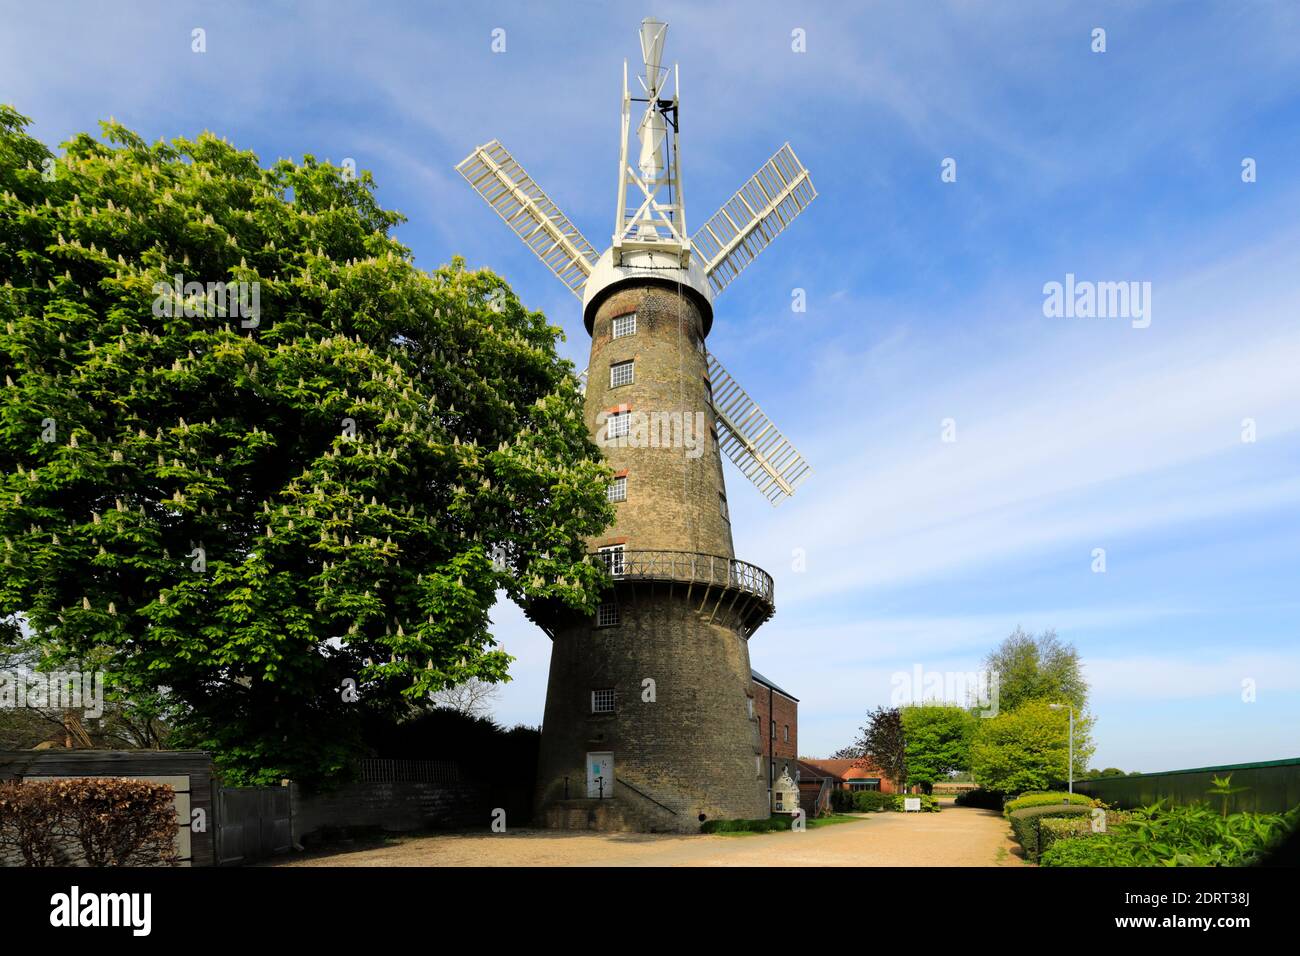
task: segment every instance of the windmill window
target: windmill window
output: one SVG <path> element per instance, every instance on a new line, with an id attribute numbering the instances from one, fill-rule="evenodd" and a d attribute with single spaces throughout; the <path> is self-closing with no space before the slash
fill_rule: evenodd
<path id="1" fill-rule="evenodd" d="M 608 689 L 600 689 L 591 691 L 591 705 L 592 713 L 596 714 L 605 713 L 615 713 L 615 690 L 611 688 Z"/>
<path id="2" fill-rule="evenodd" d="M 751 696 L 746 698 L 747 706 L 747 716 L 751 719 L 753 719 L 755 715 L 754 710 L 754 700 Z"/>
<path id="3" fill-rule="evenodd" d="M 729 522 L 729 513 L 726 496 L 721 492 L 719 493 L 720 511 L 723 518 Z"/>
<path id="4" fill-rule="evenodd" d="M 636 333 L 636 313 L 631 313 L 626 315 L 618 316 L 613 319 L 612 330 L 612 338 L 618 338 Z"/>
<path id="5" fill-rule="evenodd" d="M 616 602 L 605 602 L 598 605 L 596 617 L 596 627 L 612 627 L 620 624 L 620 611 Z"/>
<path id="6" fill-rule="evenodd" d="M 598 552 L 601 560 L 610 574 L 616 576 L 624 574 L 624 558 L 625 546 L 621 544 L 599 548 Z"/>
<path id="7" fill-rule="evenodd" d="M 713 401 L 713 394 L 710 380 L 709 380 L 707 376 L 702 380 L 710 403 Z"/>
<path id="8" fill-rule="evenodd" d="M 627 478 L 624 476 L 615 478 L 607 487 L 607 497 L 609 502 L 622 502 L 627 500 Z"/>
<path id="9" fill-rule="evenodd" d="M 630 412 L 619 412 L 608 416 L 606 422 L 606 438 L 613 439 L 629 436 L 630 431 Z"/>
<path id="10" fill-rule="evenodd" d="M 610 369 L 610 388 L 633 384 L 634 378 L 634 363 L 631 359 L 627 361 L 611 364 Z"/>

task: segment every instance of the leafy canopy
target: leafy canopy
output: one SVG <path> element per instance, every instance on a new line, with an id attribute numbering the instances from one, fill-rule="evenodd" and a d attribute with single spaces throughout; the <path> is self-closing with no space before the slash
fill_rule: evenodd
<path id="1" fill-rule="evenodd" d="M 3 537 L 0 618 L 20 615 L 50 666 L 102 668 L 114 693 L 127 696 L 164 692 L 174 705 L 179 743 L 213 749 L 236 781 L 261 782 L 331 775 L 356 751 L 360 710 L 399 715 L 432 692 L 470 680 L 505 680 L 508 657 L 491 638 L 488 612 L 499 589 L 520 603 L 541 600 L 592 611 L 605 573 L 587 560 L 585 540 L 611 521 L 601 456 L 588 437 L 572 366 L 555 355 L 559 330 L 522 305 L 499 276 L 466 270 L 460 260 L 426 274 L 388 233 L 403 217 L 376 204 L 373 181 L 307 157 L 270 166 L 210 134 L 149 145 L 118 123 L 103 124 L 106 142 L 78 134 L 57 157 L 26 132 L 27 118 L 0 106 L 0 533 Z M 244 299 L 207 296 L 207 283 L 244 283 L 257 293 L 255 316 Z M 347 679 L 357 681 L 356 701 L 343 700 Z"/>

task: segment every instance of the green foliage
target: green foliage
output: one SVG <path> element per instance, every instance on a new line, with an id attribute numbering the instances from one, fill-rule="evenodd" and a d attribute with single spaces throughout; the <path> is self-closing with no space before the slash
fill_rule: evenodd
<path id="1" fill-rule="evenodd" d="M 1090 806 L 1061 804 L 1032 806 L 1012 811 L 1008 817 L 1014 836 L 1024 849 L 1026 857 L 1030 862 L 1037 860 L 1040 850 L 1040 824 L 1044 819 L 1077 816 L 1090 817 L 1092 810 Z"/>
<path id="2" fill-rule="evenodd" d="M 1098 806 L 1097 801 L 1086 795 L 1055 791 L 1024 793 L 1005 803 L 1003 809 L 1004 815 L 1009 816 L 1012 811 L 1031 807 L 1057 805 Z"/>
<path id="3" fill-rule="evenodd" d="M 1232 773 L 1222 778 L 1212 774 L 1212 784 L 1207 793 L 1221 798 L 1222 804 L 1221 815 L 1225 818 L 1228 814 L 1228 806 L 1232 795 L 1250 790 L 1248 786 L 1232 786 L 1231 781 Z"/>
<path id="4" fill-rule="evenodd" d="M 890 796 L 893 810 L 903 812 L 905 807 L 904 799 L 921 799 L 921 812 L 940 812 L 940 807 L 936 798 L 927 794 L 895 794 Z"/>
<path id="5" fill-rule="evenodd" d="M 1039 822 L 1039 860 L 1056 841 L 1065 839 L 1088 838 L 1101 834 L 1094 834 L 1090 817 L 1086 818 L 1080 815 L 1065 818 L 1049 817 Z M 1127 811 L 1106 810 L 1107 832 L 1132 817 Z"/>
<path id="6" fill-rule="evenodd" d="M 854 759 L 867 758 L 888 778 L 901 785 L 907 775 L 905 739 L 900 709 L 879 706 L 867 714 L 867 721 L 860 730 L 859 740 L 851 747 L 838 752 L 837 756 Z"/>
<path id="7" fill-rule="evenodd" d="M 901 713 L 908 786 L 921 786 L 927 794 L 936 782 L 947 779 L 951 773 L 969 768 L 971 746 L 978 718 L 962 707 L 940 704 L 923 704 L 901 708 Z"/>
<path id="8" fill-rule="evenodd" d="M 708 820 L 701 824 L 700 832 L 705 833 L 729 833 L 744 832 L 757 833 L 792 830 L 792 818 L 788 816 L 773 816 L 768 818 L 756 819 Z"/>
<path id="9" fill-rule="evenodd" d="M 1011 793 L 1046 790 L 1052 782 L 1066 777 L 1068 760 L 1067 727 L 1068 716 L 1064 710 L 1052 710 L 1047 701 L 1029 701 L 1012 711 L 1004 711 L 992 718 L 980 719 L 971 752 L 972 772 L 983 788 Z"/>
<path id="10" fill-rule="evenodd" d="M 521 304 L 501 278 L 454 263 L 426 274 L 388 233 L 403 217 L 377 206 L 369 173 L 354 178 L 309 156 L 271 166 L 209 134 L 150 145 L 118 124 L 104 124 L 108 144 L 78 134 L 57 158 L 25 131 L 28 120 L 0 106 L 0 457 L 0 619 L 21 613 L 51 668 L 103 669 L 112 696 L 133 699 L 165 690 L 176 729 L 172 744 L 213 750 L 232 784 L 331 777 L 358 752 L 361 714 L 401 717 L 433 691 L 474 678 L 504 680 L 510 658 L 493 642 L 488 614 L 499 589 L 520 603 L 544 601 L 591 613 L 607 578 L 584 543 L 613 517 L 603 489 L 608 471 L 588 435 L 573 367 L 555 355 L 559 330 Z M 238 317 L 199 294 L 169 292 L 176 274 L 186 283 L 257 283 L 258 316 Z M 339 689 L 354 679 L 360 699 L 345 703 Z"/>
<path id="11" fill-rule="evenodd" d="M 1032 700 L 1049 700 L 1073 703 L 1077 713 L 1083 713 L 1087 704 L 1087 688 L 1076 648 L 1060 641 L 1054 630 L 1048 630 L 1036 637 L 1018 628 L 986 657 L 985 665 L 989 670 L 998 674 L 998 704 L 1001 711 L 1011 711 Z"/>
<path id="12" fill-rule="evenodd" d="M 1057 840 L 1044 852 L 1041 862 L 1043 866 L 1248 866 L 1260 862 L 1271 849 L 1286 839 L 1300 824 L 1300 806 L 1284 814 L 1236 813 L 1223 816 L 1207 805 L 1168 807 L 1157 804 L 1133 812 L 1128 820 L 1086 839 Z"/>
<path id="13" fill-rule="evenodd" d="M 852 800 L 851 809 L 857 812 L 876 812 L 893 809 L 893 795 L 883 793 L 879 791 L 857 791 L 850 793 Z"/>

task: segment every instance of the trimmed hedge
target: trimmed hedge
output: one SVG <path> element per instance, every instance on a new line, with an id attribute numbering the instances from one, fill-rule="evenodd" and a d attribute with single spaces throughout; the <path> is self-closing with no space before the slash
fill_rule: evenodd
<path id="1" fill-rule="evenodd" d="M 760 833 L 792 829 L 792 819 L 788 816 L 774 816 L 767 818 L 756 819 L 708 820 L 701 825 L 700 832 L 705 833 L 744 832 L 753 832 Z"/>
<path id="2" fill-rule="evenodd" d="M 1091 818 L 1085 819 L 1078 816 L 1060 818 L 1055 817 L 1042 820 L 1040 824 L 1039 843 L 1039 860 L 1053 844 L 1063 839 L 1068 839 L 1094 836 Z M 1106 822 L 1107 832 L 1129 819 L 1132 815 L 1126 811 L 1106 809 Z"/>
<path id="3" fill-rule="evenodd" d="M 1007 802 L 1003 808 L 1004 815 L 1009 816 L 1013 811 L 1031 807 L 1054 805 L 1059 806 L 1063 805 L 1092 806 L 1096 805 L 1092 798 L 1082 794 L 1070 794 L 1066 792 L 1032 792 L 1022 794 Z"/>
<path id="4" fill-rule="evenodd" d="M 0 783 L 0 865 L 22 865 L 32 867 L 81 865 L 93 867 L 176 865 L 178 860 L 175 842 L 178 824 L 172 787 L 138 780 L 111 778 L 77 778 L 64 780 L 36 780 Z"/>
<path id="5" fill-rule="evenodd" d="M 1092 807 L 1065 804 L 1052 804 L 1054 805 L 1022 807 L 1009 813 L 1010 824 L 1015 837 L 1024 849 L 1026 858 L 1032 862 L 1036 862 L 1042 848 L 1040 826 L 1045 819 L 1079 816 L 1084 818 L 1085 822 L 1091 817 Z"/>
<path id="6" fill-rule="evenodd" d="M 859 812 L 878 812 L 893 809 L 894 799 L 893 795 L 875 791 L 858 791 L 853 794 L 853 809 Z"/>
<path id="7" fill-rule="evenodd" d="M 961 792 L 955 797 L 955 806 L 966 806 L 983 809 L 1002 810 L 1006 795 L 999 791 L 986 790 L 982 788 Z"/>

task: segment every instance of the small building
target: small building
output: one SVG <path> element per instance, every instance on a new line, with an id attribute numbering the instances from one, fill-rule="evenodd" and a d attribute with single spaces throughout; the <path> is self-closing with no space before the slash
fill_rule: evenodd
<path id="1" fill-rule="evenodd" d="M 797 762 L 797 777 L 800 796 L 800 804 L 809 819 L 832 812 L 831 792 L 841 788 L 844 782 L 843 778 L 803 760 Z"/>
<path id="2" fill-rule="evenodd" d="M 866 790 L 887 793 L 894 793 L 898 792 L 894 782 L 868 758 L 855 759 L 847 758 L 836 758 L 832 759 L 805 759 L 804 763 L 840 780 L 839 788 L 854 791 Z"/>

